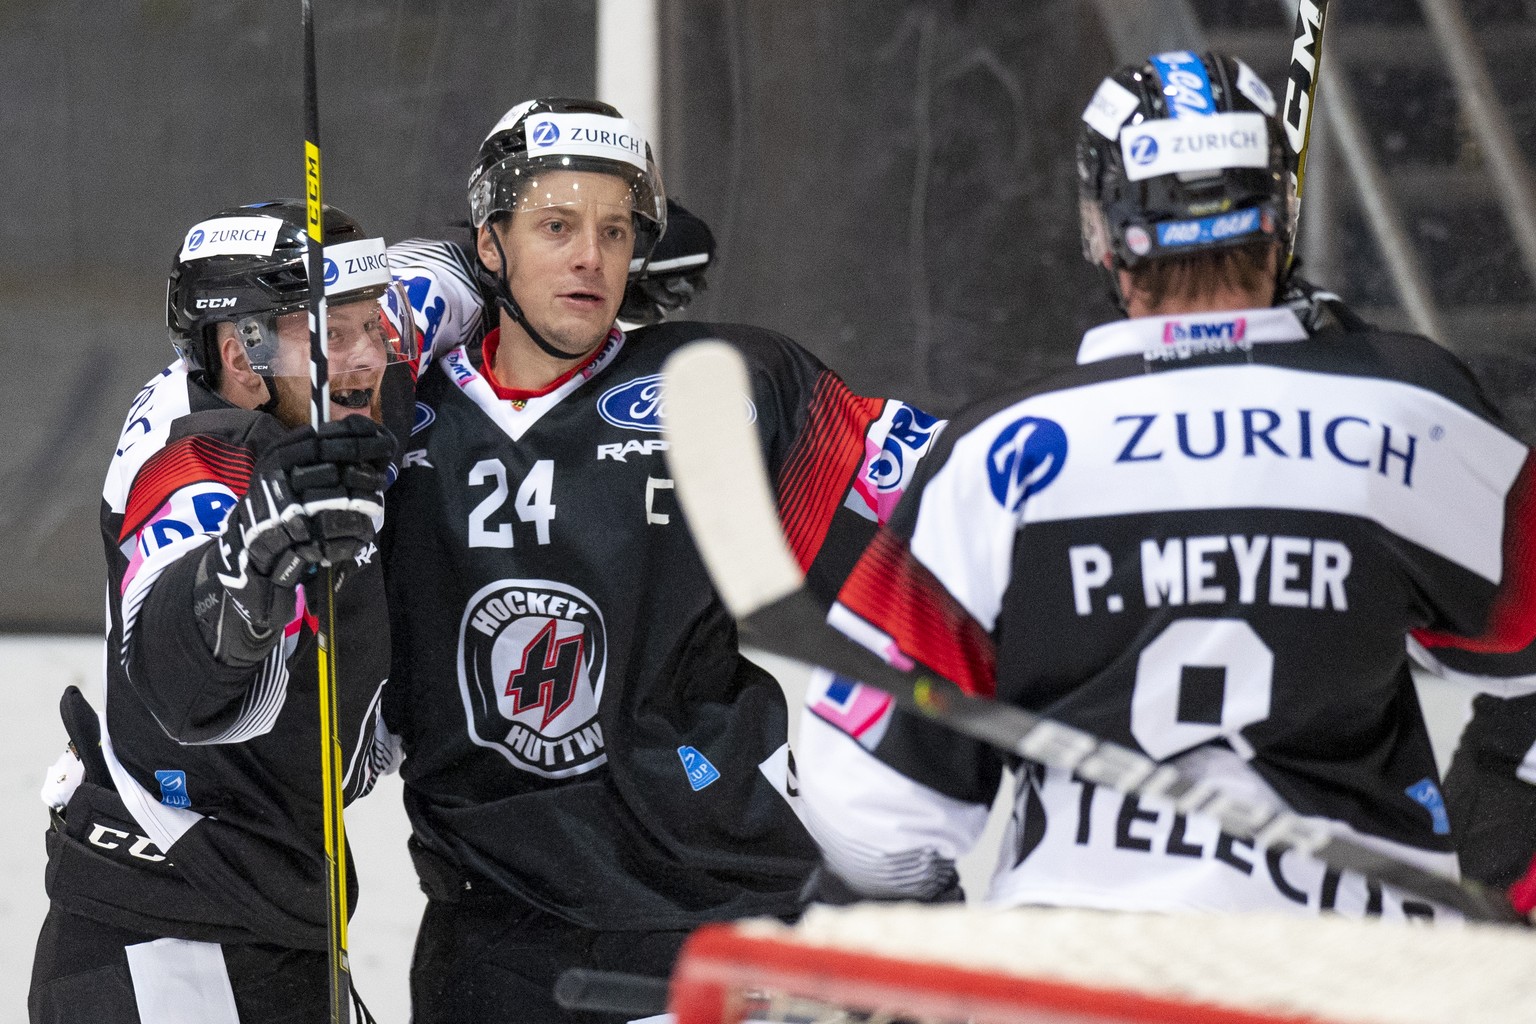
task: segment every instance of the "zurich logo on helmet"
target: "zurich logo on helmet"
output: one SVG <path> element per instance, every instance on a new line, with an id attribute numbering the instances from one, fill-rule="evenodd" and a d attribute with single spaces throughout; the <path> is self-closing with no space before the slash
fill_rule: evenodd
<path id="1" fill-rule="evenodd" d="M 1016 512 L 1027 498 L 1043 490 L 1058 476 L 1064 465 L 1068 450 L 1067 436 L 1063 428 L 1052 420 L 1026 416 L 1015 421 L 1002 430 L 990 447 L 987 456 L 987 470 L 992 494 L 1002 507 Z"/>
<path id="2" fill-rule="evenodd" d="M 335 261 L 328 258 L 323 260 L 323 278 L 324 284 L 328 286 L 336 284 L 339 279 L 339 269 Z"/>
<path id="3" fill-rule="evenodd" d="M 204 241 L 206 236 L 202 229 L 197 229 L 192 232 L 187 241 L 187 247 L 188 251 L 195 251 L 200 248 Z"/>
<path id="4" fill-rule="evenodd" d="M 1145 165 L 1150 163 L 1157 157 L 1159 150 L 1156 140 L 1150 136 L 1141 136 L 1132 141 L 1130 148 L 1130 155 L 1133 161 L 1139 165 Z"/>
<path id="5" fill-rule="evenodd" d="M 560 130 L 554 122 L 548 121 L 543 121 L 534 126 L 531 137 L 534 143 L 542 148 L 552 145 L 560 139 Z"/>

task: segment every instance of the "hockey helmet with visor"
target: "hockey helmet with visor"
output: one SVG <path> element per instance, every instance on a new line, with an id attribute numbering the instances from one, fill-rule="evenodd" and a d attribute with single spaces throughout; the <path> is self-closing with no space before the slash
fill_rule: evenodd
<path id="1" fill-rule="evenodd" d="M 305 203 L 291 199 L 229 208 L 187 230 L 168 281 L 167 320 L 173 345 L 185 361 L 218 388 L 221 373 L 219 323 L 230 323 L 251 369 L 266 381 L 270 400 L 261 408 L 273 412 L 277 404 L 276 378 L 309 378 L 307 236 Z M 384 368 L 391 363 L 413 363 L 418 355 L 418 337 L 405 295 L 391 277 L 383 239 L 367 237 L 353 218 L 329 205 L 324 211 L 324 275 L 327 304 L 327 350 L 332 401 L 343 408 L 361 410 L 375 405 Z"/>

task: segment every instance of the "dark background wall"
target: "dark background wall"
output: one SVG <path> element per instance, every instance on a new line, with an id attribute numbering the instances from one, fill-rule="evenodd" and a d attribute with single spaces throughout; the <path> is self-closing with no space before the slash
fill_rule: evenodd
<path id="1" fill-rule="evenodd" d="M 1078 249 L 1072 147 L 1080 112 L 1099 78 L 1116 64 L 1099 12 L 1124 10 L 1098 0 L 660 0 L 662 163 L 669 190 L 713 225 L 720 248 L 709 288 L 690 315 L 760 323 L 801 340 L 864 393 L 902 395 L 942 414 L 1015 380 L 1070 362 L 1081 329 L 1112 314 Z M 0 631 L 100 629 L 103 565 L 97 523 L 101 482 L 129 399 L 172 356 L 163 328 L 164 273 L 186 227 L 223 206 L 301 191 L 302 92 L 297 0 L 0 0 L 0 611 Z M 462 218 L 468 160 L 488 128 L 511 103 L 535 95 L 592 93 L 597 0 L 316 0 L 326 197 L 390 239 L 451 232 Z M 1531 292 L 1487 185 L 1446 76 L 1436 70 L 1413 0 L 1350 0 L 1330 34 L 1330 50 L 1349 70 L 1394 183 L 1418 189 L 1409 224 L 1441 299 L 1473 302 L 1451 338 L 1534 423 Z M 1518 72 L 1536 58 L 1536 14 L 1527 0 L 1466 0 L 1528 156 L 1536 155 L 1536 105 Z M 1288 41 L 1278 0 L 1191 0 L 1214 43 L 1245 57 L 1279 91 Z M 1337 289 L 1390 322 L 1393 297 L 1342 174 L 1336 174 Z"/>

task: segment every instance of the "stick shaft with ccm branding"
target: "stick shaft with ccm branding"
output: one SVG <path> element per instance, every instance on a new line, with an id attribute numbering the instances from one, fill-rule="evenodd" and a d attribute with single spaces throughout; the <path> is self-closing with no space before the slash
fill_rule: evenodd
<path id="1" fill-rule="evenodd" d="M 1306 164 L 1311 140 L 1313 119 L 1321 70 L 1323 36 L 1330 0 L 1300 0 L 1294 25 L 1282 119 L 1288 143 L 1294 157 L 1293 189 L 1294 203 L 1290 250 L 1286 255 L 1288 265 L 1294 257 L 1296 231 L 1305 181 Z"/>
<path id="2" fill-rule="evenodd" d="M 1122 794 L 1170 797 L 1181 812 L 1208 814 L 1229 834 L 1261 845 L 1291 847 L 1340 871 L 1353 871 L 1481 921 L 1521 921 L 1503 895 L 1414 865 L 1337 832 L 1329 823 L 1248 798 L 1228 794 L 1210 780 L 1200 780 L 1131 749 L 1008 704 L 971 696 L 930 672 L 893 667 L 828 624 L 823 604 L 806 588 L 804 576 L 784 540 L 755 429 L 741 414 L 741 396 L 751 392 L 742 357 L 725 343 L 707 341 L 681 348 L 664 365 L 666 456 L 688 524 L 722 600 L 740 623 L 743 640 L 763 649 L 864 683 L 891 695 L 898 705 L 962 734 L 1037 763 L 1067 771 Z"/>
<path id="3" fill-rule="evenodd" d="M 341 756 L 335 651 L 335 618 L 334 571 L 327 567 L 324 579 L 324 598 L 317 637 L 318 703 L 324 842 L 327 876 L 327 902 L 329 1018 L 330 1024 L 349 1024 L 352 993 L 347 948 L 347 890 Z M 323 213 L 316 64 L 312 0 L 301 0 L 304 58 L 305 120 L 305 172 L 308 240 L 307 255 L 311 388 L 311 425 L 317 429 L 329 418 L 328 332 L 325 287 Z"/>

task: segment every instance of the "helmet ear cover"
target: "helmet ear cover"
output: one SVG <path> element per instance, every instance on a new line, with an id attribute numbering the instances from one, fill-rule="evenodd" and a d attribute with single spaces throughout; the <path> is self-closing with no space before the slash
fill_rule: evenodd
<path id="1" fill-rule="evenodd" d="M 1179 52 L 1156 55 L 1143 65 L 1123 67 L 1104 80 L 1085 114 L 1077 149 L 1083 252 L 1087 261 L 1107 271 L 1134 269 L 1145 262 L 1246 245 L 1269 238 L 1289 249 L 1294 221 L 1291 191 L 1293 163 L 1270 91 L 1242 62 L 1221 54 Z M 1208 142 L 1223 137 L 1245 139 L 1244 152 L 1230 151 L 1225 163 L 1220 148 Z M 1187 152 L 1202 144 L 1209 147 L 1210 157 L 1174 159 L 1170 141 Z"/>

